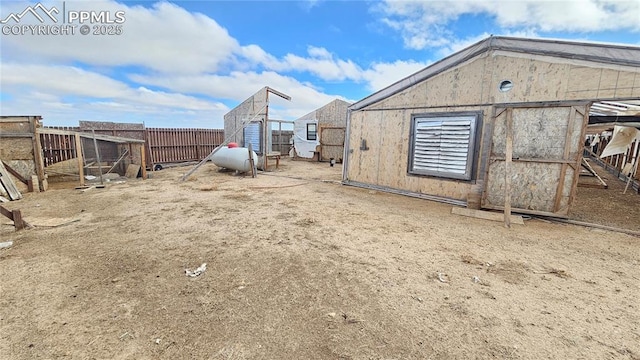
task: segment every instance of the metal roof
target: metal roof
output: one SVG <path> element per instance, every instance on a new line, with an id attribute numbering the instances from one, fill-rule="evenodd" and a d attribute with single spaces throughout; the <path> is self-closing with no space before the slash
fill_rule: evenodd
<path id="1" fill-rule="evenodd" d="M 491 36 L 451 55 L 381 90 L 366 97 L 350 106 L 349 110 L 358 110 L 395 94 L 413 85 L 462 63 L 482 53 L 492 50 L 497 50 L 551 56 L 563 58 L 621 65 L 640 67 L 640 47 L 623 45 L 600 43 L 567 41 L 563 40 L 537 39 Z"/>
<path id="2" fill-rule="evenodd" d="M 640 99 L 636 100 L 612 101 L 604 101 L 596 102 L 591 105 L 590 111 L 590 115 L 595 116 L 640 116 Z"/>

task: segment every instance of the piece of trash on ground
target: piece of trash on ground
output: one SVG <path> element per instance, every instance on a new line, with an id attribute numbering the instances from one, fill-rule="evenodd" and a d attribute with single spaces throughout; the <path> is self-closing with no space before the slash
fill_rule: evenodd
<path id="1" fill-rule="evenodd" d="M 196 277 L 200 275 L 206 271 L 206 263 L 203 263 L 201 266 L 194 270 L 185 269 L 185 274 L 190 277 Z"/>
<path id="2" fill-rule="evenodd" d="M 437 277 L 440 282 L 444 283 L 448 283 L 449 281 L 446 274 L 442 273 L 437 273 Z"/>

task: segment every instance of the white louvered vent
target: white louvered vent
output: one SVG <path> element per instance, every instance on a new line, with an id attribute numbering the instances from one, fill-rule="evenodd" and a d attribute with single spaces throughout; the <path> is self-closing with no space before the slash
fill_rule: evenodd
<path id="1" fill-rule="evenodd" d="M 243 130 L 243 135 L 244 137 L 243 146 L 247 148 L 250 143 L 253 151 L 258 154 L 262 154 L 261 148 L 262 150 L 261 143 L 261 132 L 262 122 L 250 122 Z"/>
<path id="2" fill-rule="evenodd" d="M 468 179 L 470 172 L 470 152 L 472 148 L 476 116 L 455 116 L 457 117 L 415 118 L 414 131 L 414 143 L 411 173 Z"/>

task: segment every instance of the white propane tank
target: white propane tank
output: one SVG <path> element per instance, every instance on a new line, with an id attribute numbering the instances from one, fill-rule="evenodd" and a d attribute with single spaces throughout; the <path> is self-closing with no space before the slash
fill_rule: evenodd
<path id="1" fill-rule="evenodd" d="M 216 166 L 242 172 L 251 172 L 251 164 L 249 160 L 249 152 L 248 148 L 223 146 L 211 156 L 211 160 Z M 252 151 L 251 153 L 255 164 L 257 164 L 258 158 L 256 153 Z"/>

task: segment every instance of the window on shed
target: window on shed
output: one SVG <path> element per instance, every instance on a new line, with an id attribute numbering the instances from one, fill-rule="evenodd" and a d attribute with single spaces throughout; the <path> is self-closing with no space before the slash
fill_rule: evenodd
<path id="1" fill-rule="evenodd" d="M 475 147 L 476 131 L 480 117 L 478 113 L 450 113 L 448 114 L 434 114 L 414 115 L 412 121 L 412 141 L 410 150 L 409 169 L 410 174 L 434 176 L 468 180 L 472 179 L 473 157 Z"/>
<path id="2" fill-rule="evenodd" d="M 313 141 L 317 140 L 317 124 L 313 123 L 308 123 L 307 126 L 307 140 L 311 140 Z"/>

